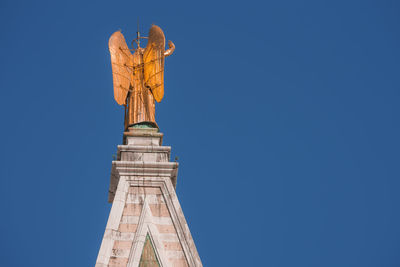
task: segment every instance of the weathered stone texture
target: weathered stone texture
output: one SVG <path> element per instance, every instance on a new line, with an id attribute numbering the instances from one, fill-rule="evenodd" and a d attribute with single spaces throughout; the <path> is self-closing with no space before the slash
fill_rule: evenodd
<path id="1" fill-rule="evenodd" d="M 198 267 L 202 266 L 201 262 L 182 211 L 175 192 L 178 163 L 169 161 L 170 155 L 170 147 L 161 146 L 163 135 L 153 130 L 140 129 L 128 131 L 125 136 L 125 145 L 118 146 L 118 160 L 113 162 L 112 169 L 109 200 L 113 203 L 96 264 L 97 267 L 114 266 L 121 266 L 138 267 L 147 237 L 151 239 L 152 246 L 156 252 L 157 259 L 163 266 L 186 267 Z"/>

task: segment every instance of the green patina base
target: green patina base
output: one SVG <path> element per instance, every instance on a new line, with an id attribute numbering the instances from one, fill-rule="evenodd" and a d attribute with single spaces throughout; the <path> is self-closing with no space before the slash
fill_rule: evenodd
<path id="1" fill-rule="evenodd" d="M 143 122 L 135 124 L 129 126 L 129 127 L 141 129 L 154 129 L 154 128 L 158 129 L 158 128 L 157 124 L 156 124 L 152 122 Z"/>

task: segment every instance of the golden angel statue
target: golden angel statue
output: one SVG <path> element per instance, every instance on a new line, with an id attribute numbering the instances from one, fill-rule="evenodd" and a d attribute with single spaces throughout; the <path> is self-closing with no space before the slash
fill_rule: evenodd
<path id="1" fill-rule="evenodd" d="M 125 39 L 120 31 L 113 33 L 109 40 L 109 49 L 111 57 L 112 70 L 113 74 L 114 97 L 117 103 L 125 106 L 125 131 L 129 126 L 146 127 L 158 127 L 155 121 L 155 101 L 160 102 L 164 94 L 164 58 L 172 54 L 175 49 L 173 42 L 169 41 L 169 49 L 165 51 L 165 37 L 163 32 L 160 27 L 153 25 L 150 29 L 148 37 L 140 37 L 140 33 L 137 31 L 137 38 L 132 41 L 132 47 L 133 54 L 126 43 Z M 140 39 L 148 39 L 146 48 L 140 48 Z M 136 42 L 137 48 L 133 47 L 133 42 Z"/>

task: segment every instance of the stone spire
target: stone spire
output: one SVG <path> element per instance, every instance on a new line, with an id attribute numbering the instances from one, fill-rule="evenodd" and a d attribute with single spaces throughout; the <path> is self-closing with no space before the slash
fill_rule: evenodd
<path id="1" fill-rule="evenodd" d="M 158 128 L 145 129 L 129 128 L 129 131 L 124 133 L 124 145 L 119 145 L 117 160 L 112 162 L 112 167 L 109 194 L 109 201 L 112 205 L 108 221 L 96 263 L 96 267 L 115 266 L 139 267 L 144 266 L 182 267 L 187 266 L 193 267 L 203 266 L 200 259 L 176 194 L 175 189 L 177 178 L 178 162 L 170 162 L 170 147 L 161 145 L 163 134 L 158 132 Z"/>

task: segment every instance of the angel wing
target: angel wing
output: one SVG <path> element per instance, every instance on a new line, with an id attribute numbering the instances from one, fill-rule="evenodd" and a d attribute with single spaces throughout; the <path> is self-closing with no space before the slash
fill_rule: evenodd
<path id="1" fill-rule="evenodd" d="M 164 59 L 165 41 L 165 37 L 163 32 L 159 26 L 153 25 L 149 32 L 148 42 L 143 55 L 144 69 L 144 77 L 145 85 L 150 88 L 154 97 L 157 102 L 161 101 L 164 95 Z"/>
<path id="2" fill-rule="evenodd" d="M 133 70 L 132 63 L 132 55 L 126 43 L 125 39 L 123 35 L 119 30 L 111 35 L 109 42 L 109 49 L 111 57 L 112 70 L 113 74 L 114 98 L 119 105 L 126 105 L 126 98 L 129 91 L 129 88 L 132 83 L 131 79 L 132 79 Z"/>

